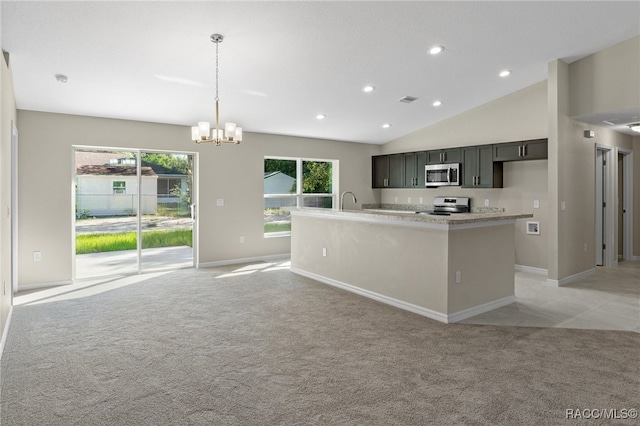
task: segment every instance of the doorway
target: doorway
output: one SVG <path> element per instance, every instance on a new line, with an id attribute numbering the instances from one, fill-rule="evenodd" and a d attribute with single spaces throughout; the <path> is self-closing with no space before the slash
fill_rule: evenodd
<path id="1" fill-rule="evenodd" d="M 618 204 L 617 227 L 618 231 L 617 258 L 618 261 L 629 260 L 633 260 L 633 162 L 632 151 L 618 147 L 617 156 L 618 174 L 617 172 L 618 191 L 617 195 L 618 199 Z"/>
<path id="2" fill-rule="evenodd" d="M 611 149 L 597 146 L 595 160 L 595 262 L 597 266 L 610 266 L 614 263 L 611 258 L 611 253 L 614 252 L 613 247 L 613 218 L 612 214 L 613 206 L 610 188 L 613 181 L 611 174 L 612 167 L 611 154 Z"/>
<path id="3" fill-rule="evenodd" d="M 137 274 L 151 271 L 194 267 L 194 237 L 195 219 L 192 213 L 195 203 L 194 179 L 195 154 L 186 152 L 171 152 L 114 148 L 74 147 L 73 226 L 74 279 Z"/>

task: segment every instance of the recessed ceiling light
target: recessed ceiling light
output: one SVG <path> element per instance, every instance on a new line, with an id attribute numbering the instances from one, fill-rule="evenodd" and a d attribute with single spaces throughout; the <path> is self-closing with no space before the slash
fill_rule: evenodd
<path id="1" fill-rule="evenodd" d="M 54 76 L 57 81 L 61 83 L 67 83 L 68 79 L 69 78 L 65 75 L 61 74 L 55 74 L 55 76 Z"/>
<path id="2" fill-rule="evenodd" d="M 386 129 L 391 127 L 391 124 L 390 123 L 386 123 L 382 125 L 382 128 Z"/>
<path id="3" fill-rule="evenodd" d="M 444 47 L 440 46 L 433 46 L 429 51 L 430 54 L 432 55 L 436 55 L 440 53 L 444 50 Z"/>
<path id="4" fill-rule="evenodd" d="M 442 103 L 440 100 L 435 100 L 437 101 L 434 101 L 432 105 L 435 107 L 437 107 L 443 104 Z"/>
<path id="5" fill-rule="evenodd" d="M 509 70 L 504 70 L 499 73 L 500 78 L 501 77 L 506 77 L 510 75 L 511 73 L 511 71 Z"/>
<path id="6" fill-rule="evenodd" d="M 365 86 L 363 89 L 364 92 L 367 93 L 371 92 L 375 90 L 375 88 L 374 86 L 368 85 L 369 86 Z"/>
<path id="7" fill-rule="evenodd" d="M 316 117 L 316 119 L 321 120 L 325 118 L 327 116 L 324 114 L 318 114 Z"/>

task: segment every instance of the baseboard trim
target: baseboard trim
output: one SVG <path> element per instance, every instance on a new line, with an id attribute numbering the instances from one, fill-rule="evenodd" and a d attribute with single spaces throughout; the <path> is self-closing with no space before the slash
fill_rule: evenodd
<path id="1" fill-rule="evenodd" d="M 0 359 L 2 358 L 6 341 L 7 340 L 8 332 L 11 322 L 13 310 L 13 306 L 10 306 L 9 313 L 7 317 L 7 321 L 6 321 L 4 329 L 2 333 L 2 336 L 0 340 Z"/>
<path id="2" fill-rule="evenodd" d="M 640 256 L 632 256 L 630 260 L 635 261 L 640 261 Z"/>
<path id="3" fill-rule="evenodd" d="M 551 279 L 547 279 L 548 284 L 560 287 L 566 285 L 570 283 L 589 276 L 595 274 L 596 270 L 597 269 L 593 268 L 558 280 Z"/>
<path id="4" fill-rule="evenodd" d="M 470 308 L 448 315 L 448 322 L 451 323 L 456 322 L 493 310 L 516 302 L 516 296 L 512 295 Z"/>
<path id="5" fill-rule="evenodd" d="M 548 274 L 548 269 L 546 269 L 516 264 L 515 267 L 515 271 L 519 272 L 523 272 L 547 276 Z"/>
<path id="6" fill-rule="evenodd" d="M 336 280 L 300 269 L 291 267 L 291 272 L 310 278 L 315 280 L 368 298 L 386 304 L 414 313 L 445 323 L 452 323 L 510 304 L 516 301 L 515 296 L 510 296 L 487 303 L 448 315 L 434 310 L 419 306 L 400 300 L 374 292 L 364 289 Z"/>
<path id="7" fill-rule="evenodd" d="M 220 261 L 200 263 L 197 266 L 197 268 L 203 268 L 223 266 L 230 265 L 246 263 L 261 261 L 269 262 L 270 261 L 276 261 L 288 259 L 290 258 L 290 253 L 285 253 L 283 254 L 271 255 L 254 257 L 233 259 Z"/>
<path id="8" fill-rule="evenodd" d="M 24 291 L 52 287 L 56 287 L 65 285 L 69 285 L 73 283 L 71 280 L 67 280 L 63 281 L 43 283 L 40 283 L 24 285 L 19 285 L 18 288 L 18 292 L 20 291 Z"/>
<path id="9" fill-rule="evenodd" d="M 374 292 L 357 287 L 346 283 L 292 267 L 291 272 L 298 274 L 335 287 L 375 300 L 379 302 L 383 303 L 427 317 L 444 323 L 448 323 L 447 315 L 433 310 L 415 305 Z"/>

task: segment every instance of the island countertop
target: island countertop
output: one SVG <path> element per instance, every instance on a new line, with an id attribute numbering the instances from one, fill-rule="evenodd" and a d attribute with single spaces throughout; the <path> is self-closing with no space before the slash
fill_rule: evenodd
<path id="1" fill-rule="evenodd" d="M 411 211 L 380 209 L 344 210 L 313 208 L 292 209 L 292 214 L 298 214 L 306 216 L 319 216 L 329 218 L 367 222 L 378 222 L 387 223 L 392 222 L 412 226 L 440 227 L 455 228 L 459 226 L 465 227 L 470 225 L 483 226 L 508 222 L 514 222 L 518 219 L 533 217 L 533 214 L 525 213 L 486 212 L 456 213 L 449 215 L 434 215 L 426 213 L 418 213 Z"/>

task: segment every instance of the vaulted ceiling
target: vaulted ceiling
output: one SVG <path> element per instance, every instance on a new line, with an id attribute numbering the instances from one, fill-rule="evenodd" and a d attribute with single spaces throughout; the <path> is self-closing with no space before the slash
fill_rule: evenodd
<path id="1" fill-rule="evenodd" d="M 225 38 L 220 47 L 220 93 L 221 121 L 233 121 L 248 131 L 372 143 L 387 142 L 546 79 L 548 63 L 555 59 L 571 62 L 640 34 L 640 2 L 580 1 L 556 2 L 435 2 L 431 1 L 201 2 L 179 1 L 95 2 L 1 1 L 1 49 L 10 53 L 17 106 L 22 109 L 187 125 L 214 120 L 215 74 L 215 47 L 209 35 L 220 32 Z M 444 51 L 437 55 L 428 54 L 432 46 L 444 46 Z M 67 75 L 67 83 L 56 81 L 55 74 Z M 410 103 L 398 102 L 407 95 L 418 99 Z M 512 71 L 507 78 L 497 76 L 503 69 Z M 367 84 L 376 88 L 367 94 L 362 90 Z"/>

